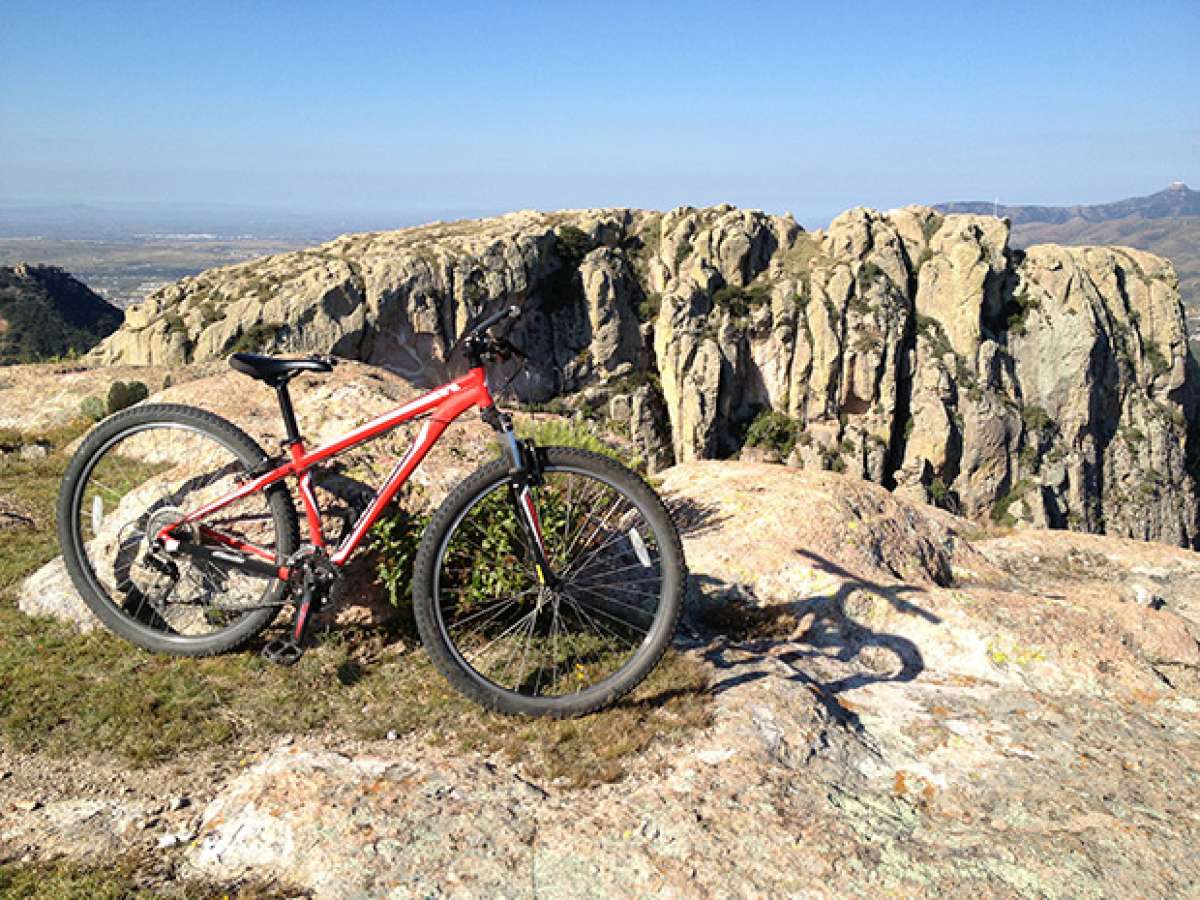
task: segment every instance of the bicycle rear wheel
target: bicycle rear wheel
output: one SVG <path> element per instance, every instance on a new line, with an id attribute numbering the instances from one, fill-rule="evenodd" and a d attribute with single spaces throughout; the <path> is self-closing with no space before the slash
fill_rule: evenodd
<path id="1" fill-rule="evenodd" d="M 266 456 L 255 442 L 232 424 L 205 411 L 175 404 L 140 405 L 103 421 L 82 443 L 65 473 L 58 504 L 58 532 L 66 566 L 78 593 L 106 627 L 133 643 L 151 651 L 193 656 L 224 652 L 248 640 L 270 624 L 283 601 L 286 587 L 281 581 L 207 559 L 164 553 L 153 540 L 160 530 L 234 489 Z M 270 491 L 254 493 L 204 520 L 206 526 L 286 559 L 299 545 L 297 517 L 289 496 L 280 484 Z"/>
<path id="2" fill-rule="evenodd" d="M 503 713 L 561 717 L 584 714 L 610 704 L 636 686 L 654 668 L 671 641 L 679 616 L 685 571 L 679 535 L 659 497 L 636 474 L 603 456 L 578 449 L 540 448 L 544 467 L 543 482 L 532 490 L 552 575 L 546 583 L 538 576 L 504 459 L 489 463 L 464 481 L 436 512 L 418 550 L 414 572 L 414 611 L 424 645 L 438 668 L 457 689 L 484 706 Z"/>

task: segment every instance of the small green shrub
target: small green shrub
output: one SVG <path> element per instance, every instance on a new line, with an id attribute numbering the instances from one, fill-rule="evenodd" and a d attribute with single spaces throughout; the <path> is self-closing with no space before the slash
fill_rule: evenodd
<path id="1" fill-rule="evenodd" d="M 212 302 L 206 302 L 200 306 L 201 316 L 201 328 L 207 328 L 211 325 L 224 319 L 226 315 L 224 309 L 218 309 Z"/>
<path id="2" fill-rule="evenodd" d="M 164 314 L 164 318 L 166 325 L 168 334 L 175 334 L 188 337 L 188 329 L 182 317 L 172 309 Z"/>
<path id="3" fill-rule="evenodd" d="M 929 493 L 935 505 L 942 506 L 949 495 L 949 489 L 941 477 L 938 476 L 933 479 L 929 485 Z"/>
<path id="4" fill-rule="evenodd" d="M 869 261 L 862 264 L 858 272 L 857 280 L 861 291 L 865 291 L 868 287 L 877 281 L 891 282 L 889 278 L 884 270 L 874 262 Z"/>
<path id="5" fill-rule="evenodd" d="M 1052 428 L 1054 423 L 1045 409 L 1037 405 L 1027 405 L 1021 409 L 1022 419 L 1029 430 L 1039 434 Z"/>
<path id="6" fill-rule="evenodd" d="M 918 313 L 916 317 L 918 335 L 924 338 L 930 345 L 934 355 L 940 358 L 951 352 L 951 345 L 943 327 L 939 321 L 932 317 Z"/>
<path id="7" fill-rule="evenodd" d="M 271 322 L 261 322 L 241 331 L 230 347 L 230 352 L 260 352 L 274 344 L 278 332 L 285 327 L 283 323 Z"/>
<path id="8" fill-rule="evenodd" d="M 556 243 L 555 250 L 559 258 L 559 267 L 547 277 L 541 288 L 542 303 L 547 312 L 554 312 L 583 301 L 583 293 L 578 271 L 583 259 L 592 248 L 590 236 L 581 229 L 572 225 L 564 225 L 555 230 Z"/>
<path id="9" fill-rule="evenodd" d="M 1026 290 L 1014 294 L 1006 309 L 1007 323 L 1008 330 L 1022 336 L 1027 333 L 1026 322 L 1029 314 L 1034 310 L 1040 309 L 1040 301 Z"/>
<path id="10" fill-rule="evenodd" d="M 692 250 L 691 240 L 690 237 L 684 239 L 677 245 L 674 257 L 675 266 L 677 270 L 681 267 L 683 263 Z"/>
<path id="11" fill-rule="evenodd" d="M 94 422 L 99 421 L 105 417 L 106 413 L 105 402 L 95 395 L 84 398 L 80 404 L 80 412 L 82 416 Z"/>
<path id="12" fill-rule="evenodd" d="M 727 285 L 717 290 L 713 295 L 713 303 L 715 307 L 727 310 L 733 316 L 739 318 L 747 316 L 751 310 L 769 302 L 770 298 L 770 286 L 763 283 L 743 287 Z"/>
<path id="13" fill-rule="evenodd" d="M 1010 507 L 1021 498 L 1034 486 L 1032 481 L 1028 479 L 1019 479 L 1010 491 L 998 500 L 991 512 L 991 518 L 998 524 L 1009 527 L 1016 526 L 1016 519 L 1009 511 Z"/>
<path id="14" fill-rule="evenodd" d="M 639 246 L 635 251 L 636 256 L 642 256 L 649 257 L 658 253 L 659 248 L 661 241 L 661 230 L 659 224 L 656 222 L 644 231 L 638 233 L 636 239 Z"/>
<path id="15" fill-rule="evenodd" d="M 147 385 L 139 381 L 124 382 L 116 381 L 111 384 L 107 396 L 107 411 L 110 415 L 146 399 L 150 395 Z"/>
<path id="16" fill-rule="evenodd" d="M 745 446 L 773 449 L 786 459 L 796 444 L 800 433 L 800 426 L 799 422 L 783 413 L 766 408 L 758 414 L 752 422 L 747 432 Z"/>
<path id="17" fill-rule="evenodd" d="M 924 241 L 928 244 L 944 224 L 944 217 L 935 214 L 923 223 L 922 229 Z"/>
<path id="18" fill-rule="evenodd" d="M 1146 340 L 1144 349 L 1145 357 L 1150 364 L 1153 376 L 1157 377 L 1167 373 L 1171 370 L 1171 364 L 1166 358 L 1158 344 L 1151 340 Z"/>
<path id="19" fill-rule="evenodd" d="M 378 554 L 377 575 L 387 594 L 389 602 L 396 607 L 404 607 L 411 597 L 411 584 L 413 565 L 421 537 L 429 521 L 429 516 L 415 513 L 401 505 L 395 503 L 387 514 L 372 529 L 370 546 Z"/>
<path id="20" fill-rule="evenodd" d="M 650 293 L 639 303 L 636 312 L 638 320 L 643 323 L 656 319 L 660 311 L 662 298 L 660 293 Z"/>
<path id="21" fill-rule="evenodd" d="M 559 254 L 571 269 L 577 267 L 591 249 L 591 240 L 587 233 L 574 225 L 563 225 L 556 232 Z"/>
<path id="22" fill-rule="evenodd" d="M 1120 433 L 1122 437 L 1131 449 L 1136 449 L 1145 439 L 1144 433 L 1138 428 L 1134 426 L 1128 426 L 1120 429 Z"/>

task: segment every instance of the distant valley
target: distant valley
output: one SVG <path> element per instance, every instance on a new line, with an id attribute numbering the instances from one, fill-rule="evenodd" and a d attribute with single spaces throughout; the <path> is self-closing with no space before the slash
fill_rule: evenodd
<path id="1" fill-rule="evenodd" d="M 227 238 L 217 235 L 165 234 L 99 239 L 68 239 L 44 236 L 0 237 L 0 266 L 12 266 L 22 263 L 57 266 L 66 269 L 115 306 L 123 308 L 139 303 L 159 288 L 202 271 L 301 248 L 314 242 L 310 239 Z"/>
<path id="2" fill-rule="evenodd" d="M 114 305 L 123 308 L 138 304 L 159 288 L 199 272 L 319 244 L 341 234 L 395 228 L 441 217 L 460 218 L 467 211 L 434 211 L 428 214 L 306 215 L 217 204 L 24 204 L 0 200 L 0 267 L 23 263 L 53 265 L 68 270 Z"/>

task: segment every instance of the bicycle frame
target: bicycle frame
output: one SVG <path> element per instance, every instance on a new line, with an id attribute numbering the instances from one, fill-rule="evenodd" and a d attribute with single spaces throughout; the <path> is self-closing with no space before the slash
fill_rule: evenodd
<path id="1" fill-rule="evenodd" d="M 384 510 L 449 425 L 461 414 L 477 406 L 486 411 L 494 407 L 483 366 L 471 368 L 467 374 L 365 424 L 336 440 L 308 452 L 299 438 L 289 443 L 290 460 L 191 513 L 179 522 L 167 526 L 157 535 L 168 547 L 179 542 L 170 533 L 182 525 L 196 525 L 202 537 L 273 563 L 280 579 L 287 580 L 290 574 L 286 560 L 277 559 L 273 552 L 203 525 L 202 519 L 252 494 L 266 489 L 290 476 L 296 476 L 313 546 L 326 547 L 321 513 L 312 489 L 312 468 L 331 457 L 422 416 L 430 413 L 409 448 L 400 459 L 343 541 L 329 556 L 329 562 L 339 567 L 345 564 Z"/>

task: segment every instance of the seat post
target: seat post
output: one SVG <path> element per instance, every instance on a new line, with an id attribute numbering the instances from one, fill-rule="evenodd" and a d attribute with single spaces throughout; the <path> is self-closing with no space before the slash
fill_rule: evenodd
<path id="1" fill-rule="evenodd" d="M 284 422 L 286 435 L 285 444 L 292 445 L 301 442 L 298 426 L 288 388 L 287 379 L 281 379 L 273 384 L 276 392 Z"/>

